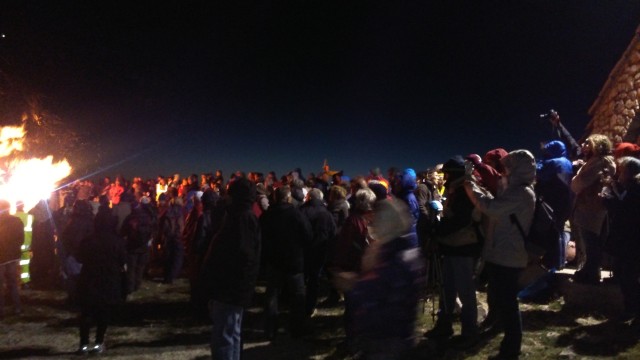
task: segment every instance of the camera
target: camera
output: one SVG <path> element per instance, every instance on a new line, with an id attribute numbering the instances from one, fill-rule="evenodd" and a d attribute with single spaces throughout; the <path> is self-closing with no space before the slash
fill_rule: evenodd
<path id="1" fill-rule="evenodd" d="M 550 119 L 558 117 L 558 112 L 553 109 L 551 109 L 548 113 L 544 113 L 539 115 L 540 118 L 543 119 Z"/>

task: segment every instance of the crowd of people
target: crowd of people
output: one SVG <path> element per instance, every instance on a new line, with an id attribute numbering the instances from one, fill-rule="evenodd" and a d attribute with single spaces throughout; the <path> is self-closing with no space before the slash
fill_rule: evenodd
<path id="1" fill-rule="evenodd" d="M 220 171 L 183 178 L 179 175 L 148 180 L 105 177 L 101 182 L 79 180 L 63 192 L 61 208 L 49 213 L 46 201 L 34 207 L 32 281 L 48 283 L 62 277 L 69 303 L 80 308 L 80 354 L 104 352 L 105 335 L 113 307 L 138 290 L 154 264 L 161 271 L 163 282 L 170 284 L 182 275 L 189 279 L 194 314 L 212 319 L 211 353 L 214 359 L 239 359 L 242 351 L 242 320 L 245 309 L 252 304 L 256 285 L 261 276 L 266 282 L 264 309 L 264 338 L 270 342 L 282 334 L 281 326 L 293 337 L 313 335 L 313 317 L 321 297 L 344 305 L 345 349 L 355 357 L 370 359 L 396 359 L 413 347 L 418 303 L 436 274 L 440 283 L 438 319 L 424 337 L 461 349 L 476 347 L 483 333 L 499 327 L 505 332 L 496 359 L 517 359 L 520 355 L 523 332 L 518 300 L 542 289 L 553 292 L 553 274 L 573 258 L 565 251 L 571 239 L 577 246 L 575 282 L 598 285 L 604 253 L 614 257 L 613 269 L 624 297 L 624 321 L 636 319 L 640 310 L 640 265 L 640 228 L 635 223 L 640 216 L 640 146 L 624 143 L 613 146 L 607 136 L 592 134 L 579 146 L 570 137 L 546 142 L 538 161 L 529 150 L 508 151 L 498 148 L 479 154 L 457 155 L 423 172 L 391 168 L 385 176 L 376 168 L 366 175 L 350 178 L 325 166 L 319 174 L 304 175 L 299 167 L 280 177 L 273 172 L 236 172 L 226 179 Z M 531 227 L 537 197 L 544 197 L 554 210 L 561 250 L 532 258 L 521 229 Z M 16 251 L 15 218 L 8 214 L 8 204 L 0 203 L 0 278 L 15 279 Z M 522 282 L 522 274 L 529 264 L 543 262 L 549 272 L 535 284 Z M 487 319 L 478 324 L 476 290 L 485 284 L 489 308 Z M 289 310 L 288 325 L 279 323 L 283 295 Z M 17 310 L 19 306 L 16 281 L 7 281 Z M 454 336 L 455 311 L 459 305 L 461 333 Z M 331 284 L 327 293 L 322 294 L 321 279 Z M 91 326 L 97 326 L 94 344 L 90 345 Z M 535 289 L 523 295 L 523 289 L 535 285 Z"/>

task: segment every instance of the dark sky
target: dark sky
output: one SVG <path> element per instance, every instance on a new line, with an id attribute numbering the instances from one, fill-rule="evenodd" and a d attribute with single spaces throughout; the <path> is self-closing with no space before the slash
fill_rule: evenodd
<path id="1" fill-rule="evenodd" d="M 367 1 L 265 1 L 244 5 L 207 2 L 40 2 L 21 0 L 0 4 L 1 66 L 43 96 L 49 109 L 83 132 L 96 146 L 77 160 L 86 161 L 101 153 L 95 171 L 119 163 L 103 172 L 107 175 L 118 173 L 148 177 L 159 174 L 208 172 L 220 167 L 227 174 L 235 170 L 285 172 L 300 166 L 304 172 L 319 171 L 326 157 L 333 169 L 344 169 L 348 175 L 364 174 L 373 166 L 425 169 L 456 154 L 481 153 L 500 146 L 507 149 L 528 148 L 538 155 L 537 146 L 550 135 L 550 128 L 537 116 L 551 108 L 558 110 L 568 128 L 579 138 L 589 119 L 587 112 L 612 69 L 628 45 L 640 21 L 640 2 L 627 0 L 433 1 L 391 2 Z"/>

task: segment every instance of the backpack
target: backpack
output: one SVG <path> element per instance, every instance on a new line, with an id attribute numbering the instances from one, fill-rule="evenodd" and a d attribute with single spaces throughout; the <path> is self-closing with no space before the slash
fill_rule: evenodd
<path id="1" fill-rule="evenodd" d="M 518 228 L 525 241 L 525 246 L 530 258 L 547 268 L 561 269 L 564 265 L 564 259 L 562 259 L 562 254 L 563 242 L 556 221 L 556 215 L 551 207 L 542 197 L 536 194 L 535 206 L 533 220 L 527 234 L 525 232 L 514 213 L 510 215 L 511 222 L 515 224 Z"/>

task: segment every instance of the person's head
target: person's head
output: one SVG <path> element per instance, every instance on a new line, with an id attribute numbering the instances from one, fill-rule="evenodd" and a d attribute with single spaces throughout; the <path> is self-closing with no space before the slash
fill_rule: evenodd
<path id="1" fill-rule="evenodd" d="M 377 199 L 376 195 L 370 188 L 364 188 L 357 191 L 355 195 L 355 209 L 364 212 L 372 210 L 373 206 Z"/>
<path id="2" fill-rule="evenodd" d="M 347 192 L 345 188 L 341 186 L 335 186 L 337 185 L 331 186 L 331 187 L 329 191 L 329 202 L 334 202 L 347 199 L 346 198 Z"/>
<path id="3" fill-rule="evenodd" d="M 351 180 L 350 184 L 351 194 L 356 194 L 359 190 L 363 189 L 368 188 L 365 180 L 364 177 L 360 176 L 356 176 Z"/>
<path id="4" fill-rule="evenodd" d="M 191 174 L 188 179 L 188 184 L 191 185 L 198 184 L 198 176 L 195 174 Z"/>
<path id="5" fill-rule="evenodd" d="M 628 189 L 634 186 L 640 185 L 640 160 L 633 157 L 627 156 L 619 159 L 618 164 L 617 170 L 618 178 L 618 182 L 623 188 Z"/>
<path id="6" fill-rule="evenodd" d="M 91 205 L 90 204 L 87 200 L 76 200 L 74 203 L 72 213 L 76 215 L 84 215 L 93 214 L 93 210 Z"/>
<path id="7" fill-rule="evenodd" d="M 275 191 L 275 197 L 276 203 L 290 203 L 292 199 L 291 189 L 289 185 L 285 185 L 278 187 Z"/>
<path id="8" fill-rule="evenodd" d="M 607 155 L 611 154 L 612 150 L 612 144 L 610 140 L 606 135 L 598 134 L 592 134 L 583 142 L 582 147 L 582 151 L 586 159 L 588 159 L 594 156 L 600 156 Z"/>
<path id="9" fill-rule="evenodd" d="M 527 150 L 514 150 L 504 157 L 501 161 L 505 169 L 505 174 L 509 183 L 516 185 L 532 185 L 536 176 L 536 164 L 534 156 Z"/>
<path id="10" fill-rule="evenodd" d="M 415 170 L 411 168 L 407 168 L 401 172 L 397 175 L 398 187 L 397 191 L 412 191 L 416 189 L 417 185 L 417 176 Z"/>
<path id="11" fill-rule="evenodd" d="M 567 153 L 565 144 L 562 141 L 554 140 L 543 145 L 543 157 L 546 159 L 552 159 L 564 157 L 567 157 Z"/>
<path id="12" fill-rule="evenodd" d="M 460 178 L 464 176 L 465 170 L 464 158 L 460 155 L 455 155 L 448 160 L 443 164 L 442 171 L 444 174 L 444 180 L 449 184 L 455 180 Z"/>
<path id="13" fill-rule="evenodd" d="M 626 142 L 623 142 L 616 145 L 614 152 L 614 158 L 618 159 L 624 157 L 628 156 L 632 156 L 637 158 L 640 157 L 640 146 L 635 144 Z"/>
<path id="14" fill-rule="evenodd" d="M 0 216 L 4 215 L 8 215 L 11 207 L 11 206 L 8 200 L 0 199 Z"/>
<path id="15" fill-rule="evenodd" d="M 491 150 L 486 153 L 483 158 L 483 162 L 496 170 L 500 173 L 504 173 L 504 169 L 502 165 L 501 160 L 503 158 L 508 154 L 506 150 L 502 148 L 497 148 L 492 150 Z"/>
<path id="16" fill-rule="evenodd" d="M 307 198 L 310 200 L 318 200 L 322 201 L 324 197 L 324 196 L 323 192 L 319 189 L 315 188 L 311 189 L 310 189 L 307 194 Z"/>

